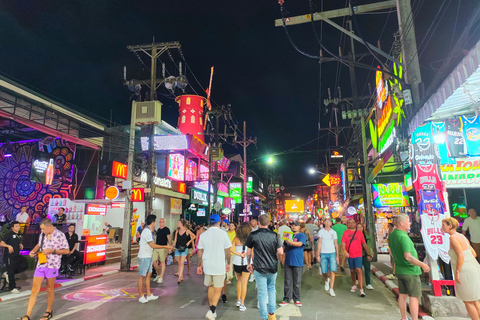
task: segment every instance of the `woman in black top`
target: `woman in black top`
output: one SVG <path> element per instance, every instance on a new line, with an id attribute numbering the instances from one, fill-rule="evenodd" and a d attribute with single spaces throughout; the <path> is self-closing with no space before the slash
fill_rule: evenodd
<path id="1" fill-rule="evenodd" d="M 178 271 L 175 275 L 179 277 L 178 284 L 180 284 L 183 280 L 183 272 L 185 260 L 188 254 L 188 246 L 193 243 L 196 237 L 187 227 L 189 223 L 184 219 L 180 219 L 177 225 L 177 231 L 175 234 L 173 246 L 176 248 L 175 252 L 175 256 L 177 260 L 178 264 Z"/>

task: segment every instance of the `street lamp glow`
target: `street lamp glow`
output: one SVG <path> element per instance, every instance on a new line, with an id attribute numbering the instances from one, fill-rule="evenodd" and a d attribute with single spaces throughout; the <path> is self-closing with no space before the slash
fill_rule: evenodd
<path id="1" fill-rule="evenodd" d="M 274 160 L 272 156 L 270 156 L 267 161 L 268 164 L 273 164 L 274 162 Z"/>
<path id="2" fill-rule="evenodd" d="M 316 171 L 314 168 L 310 168 L 308 172 L 310 173 L 308 174 L 314 175 Z"/>

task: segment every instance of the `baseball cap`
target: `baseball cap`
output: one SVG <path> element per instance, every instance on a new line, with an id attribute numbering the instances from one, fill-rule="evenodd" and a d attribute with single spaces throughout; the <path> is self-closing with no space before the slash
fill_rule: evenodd
<path id="1" fill-rule="evenodd" d="M 224 222 L 228 225 L 230 225 L 230 224 L 228 220 L 229 219 L 224 219 L 223 222 Z"/>
<path id="2" fill-rule="evenodd" d="M 292 222 L 293 225 L 300 226 L 300 222 L 297 220 L 296 220 Z"/>
<path id="3" fill-rule="evenodd" d="M 209 221 L 211 223 L 216 223 L 221 221 L 219 220 L 221 220 L 219 215 L 218 214 L 214 214 L 210 216 Z"/>

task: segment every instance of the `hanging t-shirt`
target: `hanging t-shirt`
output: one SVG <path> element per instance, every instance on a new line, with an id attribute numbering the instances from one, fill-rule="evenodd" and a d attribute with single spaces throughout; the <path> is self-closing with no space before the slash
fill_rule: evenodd
<path id="1" fill-rule="evenodd" d="M 464 149 L 464 141 L 462 133 L 462 124 L 461 120 L 457 118 L 458 119 L 449 119 L 445 121 L 446 127 L 446 141 L 448 153 L 449 157 L 461 157 L 465 156 Z"/>
<path id="2" fill-rule="evenodd" d="M 449 158 L 448 154 L 448 150 L 446 142 L 446 138 L 445 129 L 446 127 L 445 122 L 441 121 L 443 122 L 432 122 L 432 126 L 434 138 L 434 140 L 437 146 L 440 159 L 439 158 L 439 163 L 442 164 L 450 164 L 455 163 L 455 159 Z"/>
<path id="3" fill-rule="evenodd" d="M 444 204 L 441 200 L 439 194 L 439 190 L 418 190 L 419 197 L 418 206 L 418 210 L 420 214 L 428 214 L 433 215 L 444 214 L 445 212 L 444 208 L 445 208 Z"/>
<path id="4" fill-rule="evenodd" d="M 471 156 L 476 156 L 480 155 L 480 117 L 476 116 L 471 118 L 466 118 L 465 116 L 461 116 L 460 119 L 462 123 L 462 129 L 464 141 L 465 142 L 464 147 L 464 151 L 466 155 Z"/>
<path id="5" fill-rule="evenodd" d="M 421 164 L 438 163 L 438 153 L 437 148 L 435 144 L 434 139 L 432 128 L 432 122 L 427 123 L 422 125 L 417 128 L 412 135 L 411 142 L 413 150 L 413 155 L 412 157 L 413 165 Z"/>
<path id="6" fill-rule="evenodd" d="M 417 189 L 417 199 L 421 199 L 418 193 L 419 190 L 439 190 L 440 199 L 443 201 L 443 186 L 442 181 L 438 173 L 437 165 L 433 164 L 427 164 L 425 165 L 416 165 L 414 168 L 414 179 L 413 184 L 416 191 Z"/>
<path id="7" fill-rule="evenodd" d="M 442 228 L 442 221 L 446 216 L 443 214 L 436 214 L 432 212 L 428 214 L 421 214 L 420 217 L 422 225 L 421 233 L 426 251 L 431 258 L 435 260 L 439 257 L 446 263 L 450 263 L 450 256 L 448 255 L 448 251 L 450 247 L 449 240 L 449 234 L 444 232 Z"/>

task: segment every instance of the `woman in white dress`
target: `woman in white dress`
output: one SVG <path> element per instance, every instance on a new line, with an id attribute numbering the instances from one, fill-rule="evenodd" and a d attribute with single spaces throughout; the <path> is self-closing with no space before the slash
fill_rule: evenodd
<path id="1" fill-rule="evenodd" d="M 455 288 L 456 296 L 464 302 L 470 317 L 474 320 L 480 320 L 480 304 L 478 300 L 480 300 L 480 266 L 476 259 L 476 254 L 466 238 L 462 234 L 455 232 L 459 224 L 457 220 L 451 217 L 442 220 L 442 230 L 450 235 L 450 247 L 449 254 L 451 258 L 452 267 L 455 271 L 455 280 L 456 284 Z"/>

